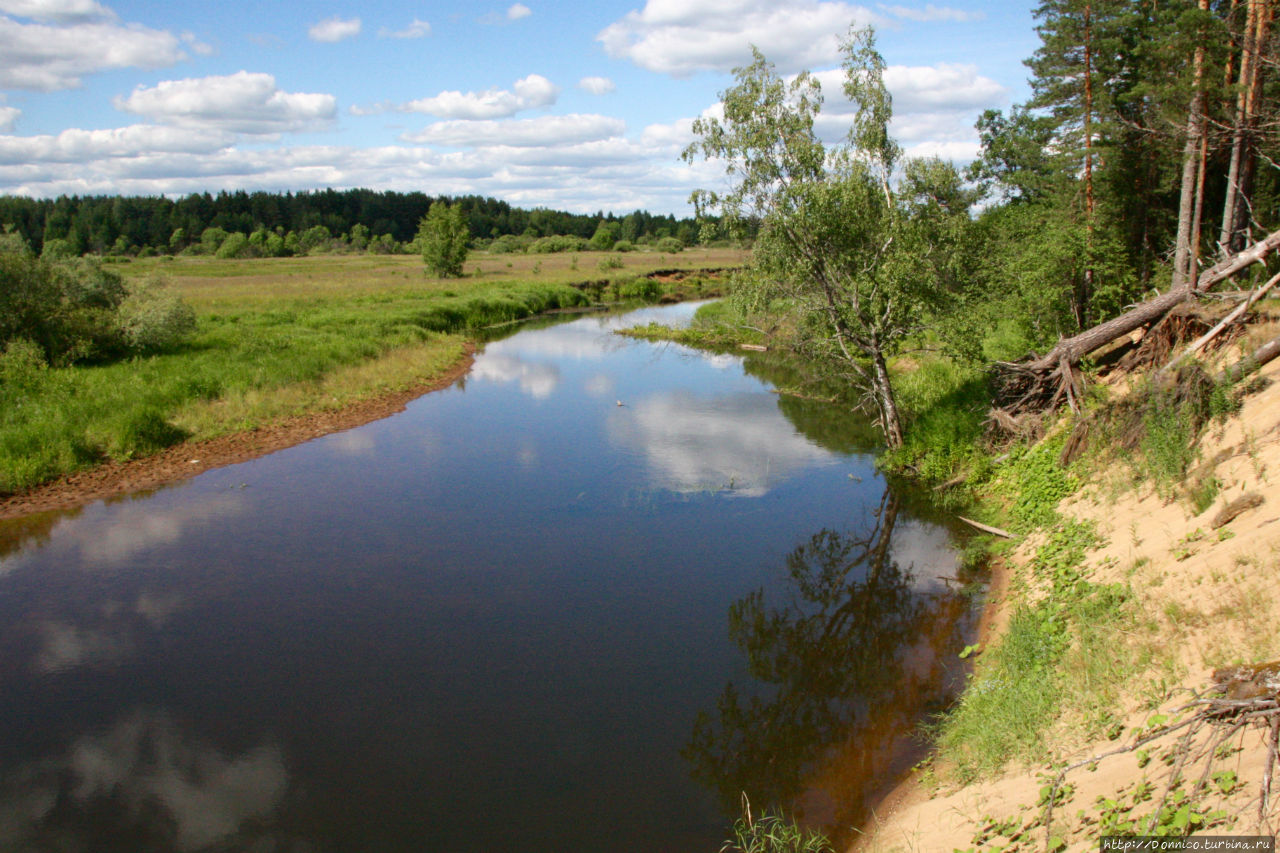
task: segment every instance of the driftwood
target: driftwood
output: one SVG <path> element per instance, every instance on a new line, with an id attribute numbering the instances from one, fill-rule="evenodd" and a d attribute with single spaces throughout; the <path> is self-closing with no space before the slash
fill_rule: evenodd
<path id="1" fill-rule="evenodd" d="M 998 406 L 1015 417 L 1023 412 L 1055 408 L 1063 402 L 1078 410 L 1083 388 L 1083 379 L 1077 367 L 1082 358 L 1122 336 L 1158 321 L 1176 306 L 1208 290 L 1262 260 L 1280 247 L 1280 231 L 1276 231 L 1244 250 L 1204 271 L 1192 286 L 1171 290 L 1133 308 L 1113 319 L 1061 341 L 1045 355 L 1016 363 L 1002 362 L 996 363 Z"/>
<path id="2" fill-rule="evenodd" d="M 1012 534 L 1000 528 L 987 525 L 957 514 L 959 520 L 968 524 L 975 528 L 984 532 L 1005 538 L 1012 538 Z"/>

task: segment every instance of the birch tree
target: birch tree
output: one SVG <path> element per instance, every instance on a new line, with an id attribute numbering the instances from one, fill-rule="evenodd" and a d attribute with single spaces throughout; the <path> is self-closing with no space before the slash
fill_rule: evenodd
<path id="1" fill-rule="evenodd" d="M 884 66 L 870 29 L 854 29 L 844 44 L 845 95 L 856 110 L 845 142 L 828 149 L 813 130 L 824 100 L 817 80 L 805 72 L 786 82 L 757 50 L 751 64 L 735 70 L 736 85 L 721 94 L 725 119 L 702 118 L 693 127 L 699 139 L 683 153 L 687 161 L 701 156 L 724 163 L 732 185 L 723 194 L 700 189 L 692 199 L 700 215 L 715 210 L 733 225 L 758 224 L 759 233 L 743 287 L 756 304 L 789 309 L 797 335 L 792 342 L 808 355 L 834 365 L 861 388 L 888 447 L 901 446 L 904 432 L 887 362 L 910 336 L 919 333 L 949 292 L 946 269 L 966 219 L 970 199 L 953 167 L 935 160 L 899 163 L 900 151 L 888 131 L 893 102 L 883 80 Z"/>

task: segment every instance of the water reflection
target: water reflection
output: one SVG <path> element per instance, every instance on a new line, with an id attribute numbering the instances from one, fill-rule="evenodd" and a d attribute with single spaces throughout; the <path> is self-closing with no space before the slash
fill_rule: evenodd
<path id="1" fill-rule="evenodd" d="M 748 659 L 750 674 L 761 683 L 744 687 L 727 683 L 713 712 L 701 712 L 684 752 L 698 778 L 715 790 L 728 816 L 737 813 L 743 792 L 757 808 L 783 806 L 839 835 L 862 822 L 865 800 L 907 764 L 912 751 L 907 737 L 919 720 L 920 709 L 938 705 L 957 687 L 957 656 L 972 608 L 954 585 L 938 578 L 954 572 L 955 560 L 948 550 L 933 554 L 930 564 L 903 564 L 893 538 L 914 524 L 900 523 L 900 500 L 886 490 L 868 526 L 855 532 L 821 531 L 787 555 L 785 595 L 771 596 L 759 588 L 729 607 L 729 636 Z M 790 603 L 772 606 L 774 597 Z"/>
<path id="2" fill-rule="evenodd" d="M 679 493 L 726 489 L 738 496 L 762 496 L 774 484 L 789 477 L 798 468 L 830 461 L 830 455 L 796 432 L 787 421 L 779 417 L 775 401 L 756 392 L 708 397 L 683 390 L 653 395 L 629 405 L 632 409 L 610 416 L 607 426 L 610 438 L 619 445 L 638 449 L 645 455 L 653 484 Z"/>
<path id="3" fill-rule="evenodd" d="M 224 751 L 183 731 L 164 711 L 138 709 L 99 733 L 80 736 L 63 750 L 23 766 L 7 768 L 0 776 L 0 848 L 18 850 L 96 851 L 106 849 L 167 849 L 190 852 L 216 845 L 243 850 L 255 841 L 271 841 L 254 828 L 281 806 L 290 784 L 282 750 L 268 741 L 237 751 Z"/>

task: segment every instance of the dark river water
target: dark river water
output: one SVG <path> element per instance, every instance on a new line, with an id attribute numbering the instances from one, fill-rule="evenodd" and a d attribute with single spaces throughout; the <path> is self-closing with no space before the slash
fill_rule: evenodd
<path id="1" fill-rule="evenodd" d="M 617 337 L 611 329 L 653 319 L 680 323 L 692 304 L 529 328 L 487 345 L 463 383 L 412 402 L 404 413 L 167 488 L 66 513 L 0 523 L 0 851 L 718 851 L 745 791 L 756 813 L 772 803 L 842 834 L 865 816 L 864 802 L 914 755 L 902 735 L 949 694 L 974 608 L 959 587 L 950 533 L 882 480 L 859 443 L 865 427 L 833 407 L 773 393 L 786 368 Z"/>

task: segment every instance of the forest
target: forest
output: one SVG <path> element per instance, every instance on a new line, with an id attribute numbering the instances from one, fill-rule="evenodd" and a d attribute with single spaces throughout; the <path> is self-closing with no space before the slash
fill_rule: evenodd
<path id="1" fill-rule="evenodd" d="M 604 225 L 617 239 L 638 243 L 665 238 L 679 238 L 686 246 L 697 241 L 693 221 L 638 210 L 621 216 L 611 213 L 577 214 L 540 208 L 526 211 L 496 199 L 473 196 L 446 199 L 421 192 L 403 193 L 362 189 L 275 193 L 243 191 L 193 194 L 177 199 L 162 197 L 65 196 L 54 199 L 0 197 L 0 225 L 21 236 L 34 253 L 52 256 L 165 254 L 183 252 L 214 254 L 231 234 L 242 234 L 236 254 L 247 257 L 304 254 L 321 248 L 392 253 L 413 240 L 420 222 L 435 200 L 460 205 L 474 240 L 485 242 L 505 236 L 530 239 L 567 235 L 587 241 Z"/>

